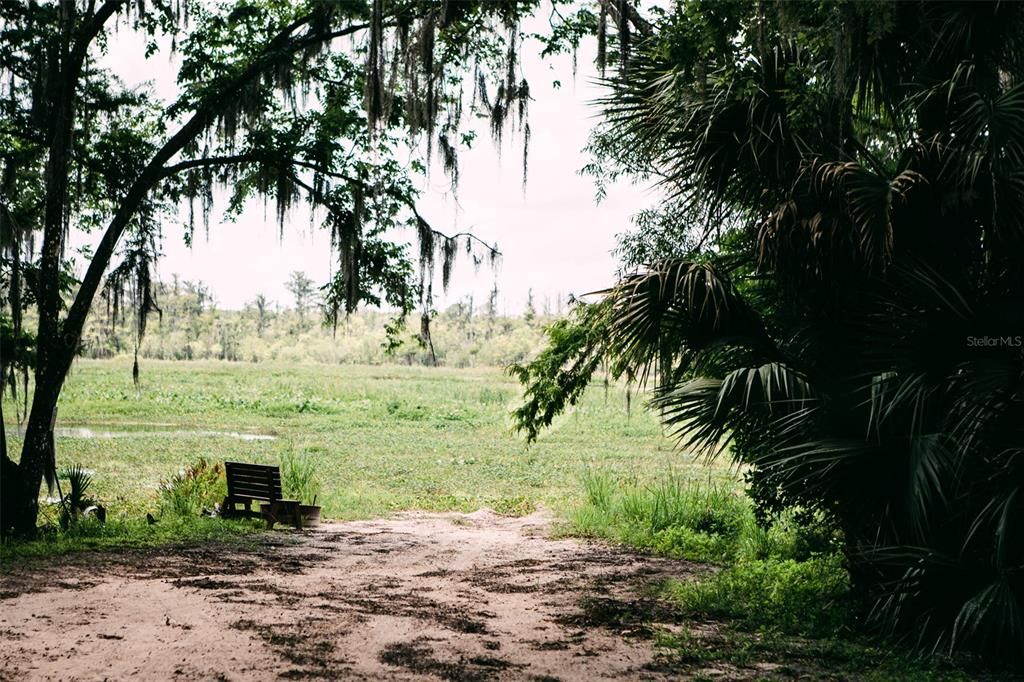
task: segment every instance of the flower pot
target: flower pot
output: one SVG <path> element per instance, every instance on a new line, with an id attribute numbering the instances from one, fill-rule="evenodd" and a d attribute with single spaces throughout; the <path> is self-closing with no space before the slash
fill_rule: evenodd
<path id="1" fill-rule="evenodd" d="M 320 523 L 320 519 L 321 507 L 316 505 L 305 505 L 299 504 L 298 509 L 302 527 L 307 528 L 319 527 Z M 279 509 L 277 514 L 274 519 L 274 523 L 289 526 L 295 524 L 291 514 L 283 509 Z M 271 504 L 267 503 L 261 503 L 261 512 L 265 518 L 270 514 L 271 508 Z"/>
<path id="2" fill-rule="evenodd" d="M 299 505 L 299 513 L 303 528 L 311 528 L 318 527 L 320 523 L 321 507 L 317 505 Z"/>

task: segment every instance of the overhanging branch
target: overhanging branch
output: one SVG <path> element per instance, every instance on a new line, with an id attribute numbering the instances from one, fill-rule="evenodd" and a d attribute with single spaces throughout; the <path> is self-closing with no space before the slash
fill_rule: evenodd
<path id="1" fill-rule="evenodd" d="M 291 181 L 304 190 L 328 210 L 335 209 L 329 202 L 325 201 L 322 194 L 291 171 L 292 167 L 301 167 L 331 178 L 342 180 L 351 184 L 358 184 L 369 194 L 376 188 L 361 179 L 342 173 L 324 168 L 314 163 L 300 159 L 277 159 L 266 155 L 254 153 L 208 157 L 186 160 L 164 168 L 163 177 L 168 177 L 177 173 L 198 168 L 248 163 L 264 164 L 287 172 Z M 479 244 L 493 256 L 501 256 L 500 251 L 473 233 L 463 232 L 448 235 L 434 228 L 419 212 L 412 198 L 402 195 L 393 195 L 403 203 L 413 214 L 416 219 L 426 226 L 438 237 L 447 240 L 462 238 L 467 238 Z"/>
<path id="2" fill-rule="evenodd" d="M 621 21 L 622 14 L 619 9 L 624 9 L 628 21 L 633 25 L 635 29 L 642 37 L 646 38 L 654 35 L 655 31 L 654 25 L 644 19 L 630 2 L 620 2 L 617 0 L 601 0 L 601 4 L 605 7 L 607 12 L 617 24 Z"/>

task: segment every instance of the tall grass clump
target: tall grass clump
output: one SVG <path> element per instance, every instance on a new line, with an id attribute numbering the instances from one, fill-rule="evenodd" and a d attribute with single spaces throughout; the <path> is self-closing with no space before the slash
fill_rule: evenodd
<path id="1" fill-rule="evenodd" d="M 297 499 L 309 504 L 314 504 L 321 491 L 321 482 L 317 474 L 317 465 L 310 456 L 304 453 L 297 455 L 292 450 L 287 450 L 281 454 L 280 463 L 283 493 L 286 498 Z"/>
<path id="2" fill-rule="evenodd" d="M 672 556 L 698 561 L 724 563 L 735 558 L 745 536 L 755 524 L 749 502 L 729 486 L 708 481 L 698 481 L 673 474 L 657 482 L 642 484 L 635 480 L 616 480 L 601 472 L 588 472 L 583 479 L 587 501 L 572 513 L 570 523 L 573 532 L 578 535 L 607 538 Z"/>

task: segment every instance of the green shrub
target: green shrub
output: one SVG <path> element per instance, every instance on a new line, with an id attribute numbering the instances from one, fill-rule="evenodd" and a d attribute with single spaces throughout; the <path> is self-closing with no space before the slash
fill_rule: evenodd
<path id="1" fill-rule="evenodd" d="M 816 556 L 805 561 L 790 559 L 751 560 L 735 564 L 701 580 L 674 583 L 668 592 L 685 614 L 692 616 L 729 619 L 740 625 L 755 629 L 765 629 L 787 634 L 811 636 L 835 636 L 852 623 L 853 611 L 849 593 L 849 577 L 839 555 Z"/>
<path id="2" fill-rule="evenodd" d="M 158 492 L 161 514 L 182 517 L 191 517 L 198 516 L 204 508 L 213 508 L 215 504 L 221 502 L 226 495 L 226 480 L 222 466 L 218 463 L 211 463 L 202 456 L 166 481 L 161 481 Z"/>
<path id="3" fill-rule="evenodd" d="M 81 511 L 96 501 L 85 496 L 92 483 L 92 474 L 81 465 L 75 464 L 66 467 L 58 472 L 58 477 L 68 481 L 68 489 L 64 494 L 60 504 L 59 524 L 62 529 L 67 529 L 78 521 Z"/>
<path id="4" fill-rule="evenodd" d="M 836 554 L 841 552 L 841 536 L 831 524 L 816 514 L 803 513 L 790 509 L 775 514 L 761 522 L 752 524 L 746 528 L 741 540 L 737 558 L 741 560 L 791 559 L 803 561 L 816 556 Z"/>
<path id="5" fill-rule="evenodd" d="M 682 526 L 676 526 L 663 529 L 653 534 L 644 546 L 661 554 L 684 558 L 699 562 L 717 562 L 726 561 L 736 553 L 736 538 L 705 532 Z"/>

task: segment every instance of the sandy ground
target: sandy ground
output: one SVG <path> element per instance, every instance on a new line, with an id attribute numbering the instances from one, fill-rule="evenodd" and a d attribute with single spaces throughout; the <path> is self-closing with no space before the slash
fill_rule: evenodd
<path id="1" fill-rule="evenodd" d="M 257 547 L 242 549 L 213 546 L 73 556 L 39 573 L 17 572 L 0 578 L 0 673 L 2 680 L 69 679 L 272 679 L 276 678 L 502 680 L 662 679 L 671 676 L 658 666 L 648 626 L 628 618 L 629 605 L 645 602 L 645 586 L 669 576 L 683 578 L 703 569 L 690 563 L 636 555 L 599 544 L 550 538 L 548 519 L 541 514 L 509 519 L 482 511 L 467 515 L 406 514 L 389 520 L 328 524 L 311 531 L 279 531 L 261 536 Z"/>

